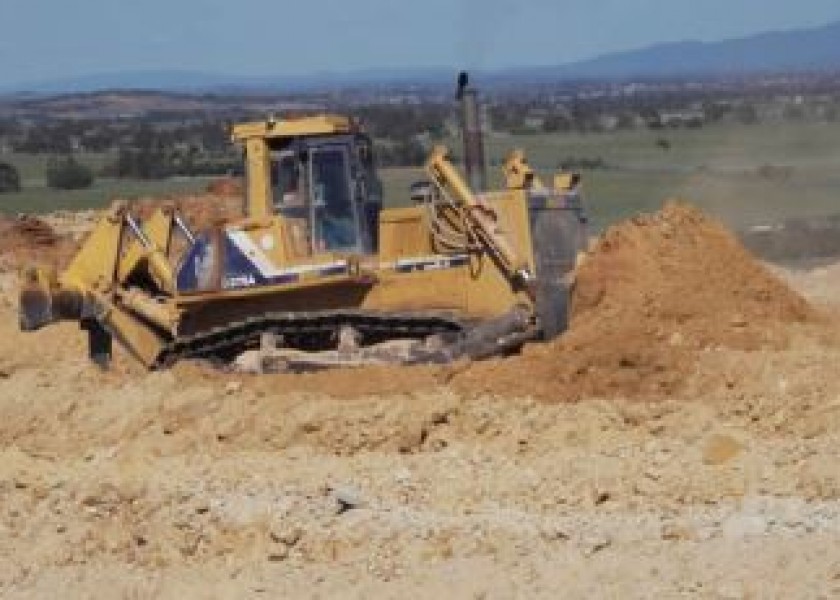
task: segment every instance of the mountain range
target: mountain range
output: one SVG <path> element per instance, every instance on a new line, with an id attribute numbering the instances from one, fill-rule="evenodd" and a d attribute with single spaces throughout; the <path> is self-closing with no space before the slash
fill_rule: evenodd
<path id="1" fill-rule="evenodd" d="M 485 71 L 480 74 L 483 81 L 491 83 L 539 82 L 573 80 L 623 80 L 635 78 L 669 78 L 676 77 L 746 75 L 779 72 L 840 72 L 840 22 L 812 28 L 763 33 L 747 37 L 716 42 L 683 41 L 657 44 L 641 49 L 610 53 L 590 59 L 556 66 L 527 67 Z M 0 87 L 0 93 L 24 92 L 43 93 L 82 92 L 109 89 L 145 89 L 149 90 L 207 92 L 230 91 L 307 91 L 328 88 L 375 85 L 450 85 L 454 68 L 412 68 L 403 70 L 373 69 L 340 73 L 316 73 L 300 76 L 273 76 L 247 77 L 206 72 L 166 70 L 109 73 Z"/>
<path id="2" fill-rule="evenodd" d="M 767 72 L 818 71 L 840 71 L 840 22 L 813 28 L 776 32 L 769 32 L 742 38 L 713 42 L 689 41 L 659 44 L 637 50 L 607 54 L 590 60 L 539 70 L 557 77 L 580 77 L 606 79 L 637 77 L 654 77 L 757 74 Z"/>

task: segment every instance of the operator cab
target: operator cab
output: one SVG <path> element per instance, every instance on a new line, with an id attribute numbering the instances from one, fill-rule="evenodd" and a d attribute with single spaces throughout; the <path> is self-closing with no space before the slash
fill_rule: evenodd
<path id="1" fill-rule="evenodd" d="M 274 213 L 303 224 L 307 231 L 311 253 L 375 254 L 378 246 L 378 217 L 381 207 L 381 184 L 375 172 L 371 139 L 362 133 L 340 134 L 272 140 L 269 146 L 270 162 L 271 206 Z"/>

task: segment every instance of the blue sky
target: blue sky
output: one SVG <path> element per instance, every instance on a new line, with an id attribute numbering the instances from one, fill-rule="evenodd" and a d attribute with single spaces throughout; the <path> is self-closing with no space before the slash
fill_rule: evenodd
<path id="1" fill-rule="evenodd" d="M 118 71 L 177 69 L 259 76 L 303 74 L 309 72 L 429 66 L 486 68 L 558 64 L 612 51 L 683 39 L 715 40 L 771 30 L 817 25 L 840 19 L 840 0 L 479 0 L 299 0 L 0 0 L 0 86 Z"/>

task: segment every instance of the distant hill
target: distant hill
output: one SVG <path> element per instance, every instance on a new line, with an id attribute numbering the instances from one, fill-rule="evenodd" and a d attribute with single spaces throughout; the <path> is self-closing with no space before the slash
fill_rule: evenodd
<path id="1" fill-rule="evenodd" d="M 0 94 L 18 94 L 22 93 L 46 95 L 64 93 L 80 93 L 111 90 L 141 90 L 176 92 L 283 92 L 311 91 L 317 89 L 385 84 L 430 85 L 447 82 L 454 77 L 454 70 L 441 68 L 418 68 L 402 70 L 370 69 L 339 73 L 320 72 L 304 75 L 270 76 L 244 76 L 195 71 L 156 70 L 150 71 L 125 71 L 46 81 L 38 81 L 0 87 Z"/>
<path id="2" fill-rule="evenodd" d="M 662 77 L 688 75 L 724 75 L 798 71 L 840 71 L 840 22 L 815 28 L 765 33 L 743 38 L 710 43 L 691 41 L 659 44 L 639 50 L 607 54 L 593 59 L 552 68 L 525 69 L 532 76 L 546 77 L 614 79 L 632 77 Z"/>
<path id="3" fill-rule="evenodd" d="M 483 72 L 482 79 L 489 83 L 582 79 L 664 78 L 677 76 L 754 74 L 763 72 L 840 71 L 840 22 L 814 28 L 764 33 L 748 37 L 717 42 L 686 41 L 658 44 L 642 49 L 611 53 L 588 60 L 556 66 L 529 67 Z M 237 92 L 260 91 L 307 91 L 322 88 L 403 84 L 451 86 L 455 67 L 395 70 L 372 69 L 342 73 L 313 73 L 308 75 L 247 77 L 204 72 L 163 70 L 110 73 L 51 81 L 33 82 L 0 88 L 0 93 L 30 92 L 43 94 L 121 89 L 180 91 L 222 91 Z"/>

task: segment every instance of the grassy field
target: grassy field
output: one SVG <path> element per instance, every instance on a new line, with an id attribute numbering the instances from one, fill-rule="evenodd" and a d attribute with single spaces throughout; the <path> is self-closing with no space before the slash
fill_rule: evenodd
<path id="1" fill-rule="evenodd" d="M 91 188 L 83 190 L 61 191 L 47 188 L 43 182 L 26 188 L 20 192 L 0 195 L 0 212 L 8 214 L 27 213 L 44 213 L 59 210 L 80 210 L 90 208 L 101 208 L 107 206 L 113 198 L 130 199 L 146 197 L 159 197 L 197 192 L 205 189 L 211 179 L 205 178 L 173 178 L 155 181 L 122 180 L 99 178 Z"/>
<path id="2" fill-rule="evenodd" d="M 683 199 L 698 205 L 737 227 L 776 221 L 802 215 L 813 216 L 840 213 L 840 124 L 779 124 L 755 126 L 717 126 L 696 130 L 638 131 L 603 134 L 542 135 L 515 138 L 491 137 L 488 142 L 489 160 L 498 162 L 511 145 L 524 147 L 534 168 L 547 173 L 568 157 L 603 160 L 607 168 L 583 172 L 585 196 L 594 225 L 599 228 L 642 211 L 656 210 L 666 199 Z M 656 142 L 667 139 L 669 149 L 664 149 Z"/>
<path id="3" fill-rule="evenodd" d="M 594 226 L 598 229 L 639 212 L 654 210 L 669 198 L 691 201 L 737 227 L 772 222 L 795 216 L 816 216 L 840 213 L 840 124 L 783 124 L 754 126 L 715 126 L 697 130 L 636 131 L 601 134 L 568 134 L 521 136 L 491 135 L 487 140 L 489 162 L 498 165 L 509 148 L 524 147 L 534 168 L 547 175 L 566 159 L 601 159 L 607 167 L 583 172 L 586 201 Z M 46 158 L 15 155 L 10 160 L 20 169 L 25 188 L 24 192 L 0 196 L 0 212 L 34 212 L 104 206 L 110 198 L 174 194 L 204 189 L 208 180 L 174 179 L 150 182 L 99 179 L 91 190 L 60 192 L 47 189 L 42 179 Z M 420 169 L 384 169 L 382 174 L 388 206 L 408 203 L 408 185 L 423 177 Z M 100 167 L 108 157 L 93 154 L 84 158 L 92 167 Z M 667 149 L 657 142 L 667 140 Z M 454 149 L 458 142 L 448 141 Z"/>
<path id="4" fill-rule="evenodd" d="M 719 126 L 696 130 L 634 131 L 605 134 L 574 134 L 519 136 L 490 136 L 487 141 L 488 161 L 497 166 L 509 150 L 518 147 L 525 149 L 532 166 L 547 176 L 568 158 L 603 160 L 607 168 L 582 171 L 587 207 L 596 230 L 639 212 L 656 210 L 667 199 L 680 199 L 694 203 L 736 227 L 773 222 L 796 216 L 818 216 L 840 213 L 840 124 L 782 124 L 777 126 Z M 411 181 L 423 176 L 419 170 L 401 169 L 385 172 L 386 191 L 394 203 L 407 197 L 407 188 Z M 664 149 L 656 142 L 666 139 L 670 149 Z M 449 141 L 450 147 L 457 148 L 457 142 Z"/>
<path id="5" fill-rule="evenodd" d="M 11 163 L 19 170 L 23 189 L 19 192 L 0 195 L 0 212 L 10 214 L 23 213 L 43 213 L 58 210 L 73 210 L 104 207 L 114 198 L 128 199 L 151 196 L 162 196 L 200 191 L 207 186 L 209 178 L 175 178 L 153 181 L 125 180 L 98 178 L 90 189 L 64 191 L 47 188 L 45 180 L 45 171 L 49 155 L 12 154 L 0 157 L 2 161 Z M 76 159 L 98 172 L 110 158 L 104 154 L 79 154 Z"/>

